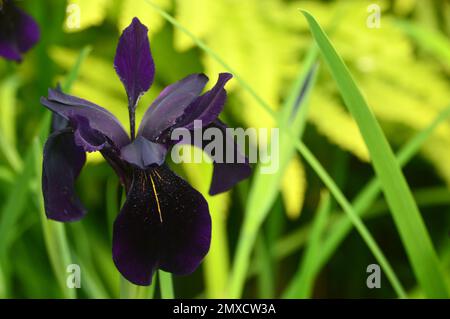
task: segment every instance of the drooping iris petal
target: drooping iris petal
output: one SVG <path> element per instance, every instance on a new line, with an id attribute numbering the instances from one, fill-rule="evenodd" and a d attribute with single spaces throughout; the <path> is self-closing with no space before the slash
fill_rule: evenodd
<path id="1" fill-rule="evenodd" d="M 148 168 L 151 165 L 155 164 L 160 165 L 164 163 L 165 158 L 167 151 L 166 147 L 161 144 L 154 143 L 139 135 L 133 142 L 126 146 L 121 149 L 121 157 L 126 161 L 131 164 L 135 165 L 142 169 Z"/>
<path id="2" fill-rule="evenodd" d="M 47 140 L 44 148 L 43 157 L 43 162 L 42 185 L 46 215 L 51 219 L 64 222 L 78 220 L 84 216 L 86 212 L 75 193 L 74 184 L 85 162 L 86 158 L 85 153 L 82 148 L 76 145 L 74 141 L 74 136 L 71 130 L 67 129 L 62 131 L 52 133 Z"/>
<path id="3" fill-rule="evenodd" d="M 128 163 L 124 162 L 121 156 L 121 150 L 114 145 L 105 135 L 91 126 L 88 119 L 80 115 L 70 116 L 69 126 L 74 130 L 74 140 L 76 145 L 80 147 L 86 152 L 92 152 L 99 151 L 114 170 L 119 177 L 123 185 L 127 188 L 131 183 L 131 179 L 130 177 Z"/>
<path id="4" fill-rule="evenodd" d="M 90 126 L 94 129 L 100 132 L 106 136 L 119 148 L 129 144 L 130 140 L 126 132 L 121 124 L 114 115 L 105 109 L 93 103 L 64 93 L 58 90 L 49 89 L 48 98 L 41 98 L 41 103 L 48 108 L 68 120 L 71 117 L 80 116 L 89 119 Z"/>
<path id="5" fill-rule="evenodd" d="M 116 266 L 125 278 L 137 285 L 150 285 L 153 273 L 158 268 L 176 274 L 189 274 L 195 270 L 209 250 L 211 235 L 211 220 L 207 203 L 203 196 L 186 182 L 172 172 L 164 165 L 147 171 L 135 169 L 132 184 L 127 195 L 127 199 L 114 224 L 113 239 L 113 259 Z"/>
<path id="6" fill-rule="evenodd" d="M 224 162 L 220 163 L 215 161 L 213 163 L 214 166 L 212 180 L 209 192 L 210 195 L 214 195 L 231 189 L 237 183 L 247 178 L 251 175 L 251 167 L 247 158 L 241 151 L 240 147 L 232 135 L 227 132 L 227 127 L 224 123 L 217 119 L 217 120 L 210 124 L 209 127 L 214 127 L 220 129 L 224 137 L 224 141 L 223 149 L 225 153 L 225 157 Z M 227 150 L 233 150 L 233 154 L 226 154 Z M 227 158 L 234 158 L 231 163 L 227 161 Z"/>
<path id="7" fill-rule="evenodd" d="M 216 84 L 212 89 L 196 99 L 187 107 L 183 116 L 177 123 L 177 127 L 184 127 L 190 130 L 194 128 L 194 120 L 201 120 L 204 127 L 215 121 L 222 111 L 225 103 L 227 95 L 224 86 L 232 77 L 232 75 L 228 73 L 221 73 Z"/>
<path id="8" fill-rule="evenodd" d="M 21 61 L 23 53 L 27 52 L 30 48 L 34 46 L 39 39 L 40 35 L 39 27 L 32 17 L 16 6 L 10 0 L 3 0 L 3 5 L 0 9 L 0 56 L 10 60 Z"/>
<path id="9" fill-rule="evenodd" d="M 206 127 L 197 129 L 202 132 L 192 131 L 191 130 L 190 139 L 185 139 L 183 138 L 177 142 L 183 144 L 191 144 L 201 148 L 213 159 L 213 174 L 209 192 L 210 195 L 215 195 L 226 191 L 230 189 L 239 182 L 247 178 L 251 175 L 251 167 L 248 159 L 241 151 L 240 145 L 235 141 L 234 136 L 227 131 L 227 127 L 223 122 L 217 119 Z M 219 130 L 222 137 L 220 140 L 221 145 L 216 145 L 220 148 L 222 156 L 217 156 L 217 154 L 210 154 L 208 151 L 208 147 L 209 143 L 214 143 L 214 140 L 202 140 L 201 145 L 197 145 L 198 143 L 194 138 L 196 134 L 203 136 L 205 131 L 210 128 Z M 212 152 L 218 152 L 214 147 Z"/>
<path id="10" fill-rule="evenodd" d="M 187 107 L 199 96 L 207 82 L 208 78 L 203 74 L 194 74 L 188 76 L 181 80 L 165 88 L 158 97 L 147 110 L 139 127 L 138 135 L 142 135 L 149 140 L 161 142 L 160 139 L 161 134 L 170 128 L 174 126 L 177 121 L 184 113 Z"/>
<path id="11" fill-rule="evenodd" d="M 247 163 L 220 163 L 214 162 L 213 176 L 212 179 L 209 192 L 210 195 L 215 195 L 229 190 L 235 186 L 239 182 L 247 178 L 251 175 L 251 168 L 247 160 Z"/>
<path id="12" fill-rule="evenodd" d="M 131 24 L 123 31 L 118 44 L 114 64 L 116 71 L 120 78 L 126 90 L 128 97 L 130 110 L 134 112 L 139 97 L 150 88 L 154 78 L 155 70 L 153 59 L 151 54 L 149 41 L 147 35 L 148 31 L 147 27 L 140 23 L 139 18 L 134 18 Z"/>

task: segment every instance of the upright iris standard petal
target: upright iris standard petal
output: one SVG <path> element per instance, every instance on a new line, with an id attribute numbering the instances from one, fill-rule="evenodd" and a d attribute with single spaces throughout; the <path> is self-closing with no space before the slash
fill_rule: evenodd
<path id="1" fill-rule="evenodd" d="M 207 82 L 208 78 L 203 74 L 194 74 L 188 76 L 181 80 L 165 88 L 158 97 L 146 111 L 139 127 L 138 135 L 142 135 L 149 140 L 154 141 L 159 141 L 162 134 L 167 130 L 173 127 L 185 112 L 187 107 L 199 96 Z"/>
<path id="2" fill-rule="evenodd" d="M 212 89 L 196 99 L 187 107 L 183 116 L 177 123 L 177 127 L 184 127 L 190 130 L 194 128 L 194 120 L 201 120 L 203 126 L 207 126 L 217 119 L 219 115 L 222 111 L 225 104 L 227 95 L 224 86 L 232 77 L 232 75 L 228 73 L 221 73 L 216 84 Z"/>
<path id="3" fill-rule="evenodd" d="M 147 36 L 148 30 L 137 18 L 134 18 L 131 24 L 124 30 L 117 47 L 114 63 L 116 71 L 125 87 L 128 96 L 130 112 L 134 112 L 139 97 L 150 88 L 154 78 L 155 70 L 153 59 L 151 54 L 149 41 Z"/>
<path id="4" fill-rule="evenodd" d="M 114 115 L 105 109 L 89 101 L 65 94 L 58 90 L 49 89 L 48 98 L 41 98 L 41 103 L 51 110 L 68 120 L 72 117 L 80 116 L 89 119 L 90 126 L 94 129 L 100 132 L 109 138 L 119 148 L 127 145 L 130 141 L 130 139 L 123 127 Z"/>
<path id="5" fill-rule="evenodd" d="M 0 56 L 10 60 L 21 61 L 22 55 L 34 46 L 39 39 L 40 35 L 39 27 L 32 17 L 16 6 L 15 6 L 11 0 L 2 0 L 3 6 L 0 5 Z"/>
<path id="6" fill-rule="evenodd" d="M 165 165 L 144 171 L 136 169 L 133 176 L 133 182 L 127 196 L 127 199 L 121 211 L 114 224 L 113 241 L 113 259 L 116 266 L 125 278 L 138 285 L 151 285 L 152 275 L 157 268 L 176 274 L 189 274 L 195 270 L 209 250 L 211 235 L 211 221 L 207 203 L 202 195 L 173 173 Z"/>
<path id="7" fill-rule="evenodd" d="M 64 222 L 77 220 L 83 217 L 86 212 L 75 193 L 74 187 L 74 183 L 82 168 L 86 159 L 85 153 L 82 148 L 76 145 L 74 141 L 74 136 L 71 130 L 67 129 L 61 131 L 55 132 L 50 135 L 44 147 L 43 162 L 42 184 L 45 208 L 46 213 L 48 218 L 55 220 Z"/>

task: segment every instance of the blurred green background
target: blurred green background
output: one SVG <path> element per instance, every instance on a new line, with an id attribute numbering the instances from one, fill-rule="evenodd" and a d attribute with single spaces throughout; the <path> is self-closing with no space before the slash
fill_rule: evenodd
<path id="1" fill-rule="evenodd" d="M 179 29 L 170 24 L 144 0 L 56 0 L 18 2 L 38 21 L 41 28 L 41 40 L 20 65 L 0 60 L 0 261 L 0 298 L 115 298 L 119 297 L 119 275 L 111 259 L 111 226 L 119 208 L 114 204 L 119 180 L 98 154 L 91 155 L 77 183 L 78 192 L 89 213 L 82 221 L 64 225 L 46 221 L 42 215 L 38 162 L 35 156 L 42 141 L 35 139 L 49 112 L 39 104 L 39 98 L 72 70 L 82 49 L 88 47 L 92 50 L 81 65 L 70 93 L 97 103 L 116 114 L 127 127 L 128 119 L 125 92 L 113 68 L 115 49 L 121 30 L 137 15 L 148 27 L 156 69 L 155 83 L 139 104 L 138 119 L 163 87 L 191 73 L 204 72 L 213 82 L 219 72 L 227 71 L 209 54 L 201 50 Z M 304 71 L 304 59 L 314 42 L 300 8 L 309 10 L 325 29 L 359 85 L 394 150 L 398 150 L 417 133 L 425 129 L 450 103 L 450 0 L 347 1 L 229 0 L 154 0 L 153 2 L 175 17 L 180 23 L 224 59 L 276 111 L 281 109 L 299 72 Z M 320 255 L 323 242 L 337 230 L 335 226 L 347 218 L 328 194 L 318 176 L 297 154 L 293 154 L 280 182 L 264 186 L 277 194 L 258 233 L 248 269 L 242 296 L 253 298 L 291 297 L 356 298 L 391 298 L 397 296 L 383 274 L 380 289 L 368 289 L 366 267 L 377 262 L 359 234 L 350 228 L 323 263 L 309 263 L 310 273 L 298 277 L 304 268 L 305 246 L 311 240 L 312 226 L 320 206 L 328 211 L 318 243 L 313 248 L 316 257 Z M 367 149 L 355 123 L 345 108 L 334 81 L 324 64 L 320 63 L 315 84 L 312 89 L 305 118 L 307 122 L 302 138 L 349 199 L 353 199 L 374 175 Z M 175 296 L 186 298 L 204 297 L 208 298 L 227 297 L 229 280 L 234 266 L 236 247 L 242 239 L 240 233 L 254 179 L 241 183 L 230 192 L 215 197 L 206 196 L 212 169 L 208 164 L 185 164 L 175 168 L 207 197 L 213 218 L 213 241 L 210 253 L 200 268 L 193 275 L 173 278 Z M 424 144 L 403 170 L 420 210 L 448 281 L 450 275 L 450 123 L 448 119 L 431 132 Z M 394 269 L 409 297 L 425 297 L 416 280 L 386 203 L 381 194 L 367 210 L 363 220 Z M 273 127 L 275 122 L 237 81 L 233 79 L 227 87 L 229 98 L 222 118 L 232 127 Z M 81 265 L 81 289 L 70 290 L 65 287 L 67 272 L 61 260 Z M 367 7 L 375 3 L 382 8 L 380 28 L 369 28 L 366 22 L 371 13 Z M 298 279 L 306 288 L 300 295 L 286 293 Z M 161 296 L 157 288 L 154 297 Z"/>

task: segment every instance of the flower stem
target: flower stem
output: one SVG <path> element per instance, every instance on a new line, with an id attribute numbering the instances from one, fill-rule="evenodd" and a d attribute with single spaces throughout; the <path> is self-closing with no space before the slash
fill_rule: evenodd
<path id="1" fill-rule="evenodd" d="M 130 131 L 130 137 L 132 141 L 135 139 L 135 114 L 134 110 L 130 109 L 129 108 L 129 113 Z"/>

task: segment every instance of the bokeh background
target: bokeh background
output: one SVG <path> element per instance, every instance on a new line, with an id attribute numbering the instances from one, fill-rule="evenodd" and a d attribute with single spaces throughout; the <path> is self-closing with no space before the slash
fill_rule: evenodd
<path id="1" fill-rule="evenodd" d="M 39 187 L 39 163 L 33 155 L 38 143 L 36 138 L 49 112 L 39 104 L 39 98 L 71 71 L 82 49 L 88 48 L 90 53 L 81 65 L 70 92 L 101 105 L 114 113 L 126 124 L 128 120 L 125 92 L 113 68 L 115 49 L 121 30 L 137 15 L 148 27 L 156 69 L 155 84 L 139 103 L 138 119 L 163 87 L 191 73 L 204 72 L 213 82 L 219 72 L 227 71 L 209 54 L 198 48 L 192 40 L 158 14 L 146 1 L 134 0 L 28 0 L 17 2 L 39 22 L 42 34 L 40 43 L 27 54 L 22 64 L 0 61 L 0 298 L 119 298 L 120 279 L 111 258 L 111 226 L 118 209 L 116 202 L 118 179 L 100 156 L 92 154 L 77 183 L 77 190 L 89 213 L 82 221 L 65 225 L 55 225 L 43 217 Z M 394 149 L 398 150 L 415 134 L 425 129 L 450 103 L 450 2 L 445 0 L 337 1 L 241 0 L 153 0 L 224 59 L 276 111 L 280 110 L 299 72 L 303 71 L 303 60 L 314 42 L 299 8 L 309 10 L 329 33 L 331 40 L 351 71 Z M 280 183 L 265 185 L 278 193 L 258 233 L 242 296 L 253 298 L 285 297 L 301 271 L 305 248 L 319 203 L 329 197 L 325 188 L 313 170 L 294 152 Z M 303 141 L 314 153 L 348 198 L 352 199 L 374 176 L 367 149 L 356 125 L 344 106 L 335 83 L 325 65 L 320 62 L 316 82 L 311 92 Z M 447 120 L 432 132 L 417 154 L 403 169 L 423 216 L 446 276 L 450 276 L 450 122 Z M 200 268 L 190 276 L 173 278 L 175 297 L 227 297 L 227 288 L 240 235 L 254 179 L 241 183 L 230 192 L 214 197 L 207 196 L 213 218 L 213 241 L 210 253 Z M 350 230 L 323 264 L 314 266 L 307 291 L 296 297 L 391 298 L 397 296 L 383 274 L 380 289 L 367 289 L 367 266 L 377 262 L 356 230 Z M 412 271 L 396 228 L 383 197 L 379 196 L 364 216 L 364 222 L 389 260 L 410 297 L 424 297 Z M 231 81 L 227 87 L 229 98 L 222 118 L 232 127 L 273 127 L 275 122 L 237 81 Z M 209 164 L 184 164 L 175 169 L 206 195 L 212 170 Z M 66 268 L 59 260 L 80 264 L 82 271 L 81 289 L 69 290 L 65 288 Z M 325 241 L 337 223 L 347 218 L 334 201 L 329 199 L 330 210 L 321 240 Z M 373 3 L 382 8 L 380 28 L 367 28 L 368 8 Z M 159 297 L 158 283 L 154 283 L 154 296 Z M 78 7 L 80 21 L 65 19 L 74 18 Z M 322 246 L 315 247 L 319 254 Z"/>

